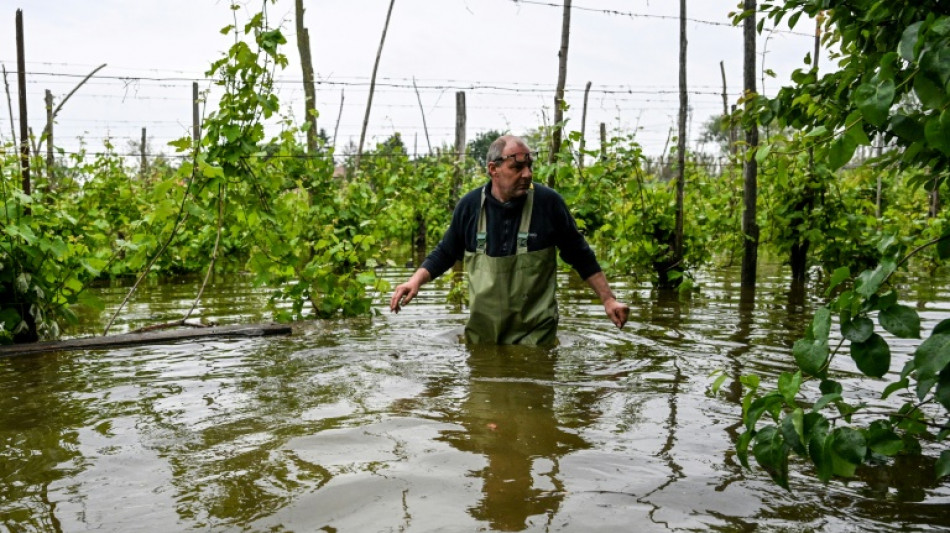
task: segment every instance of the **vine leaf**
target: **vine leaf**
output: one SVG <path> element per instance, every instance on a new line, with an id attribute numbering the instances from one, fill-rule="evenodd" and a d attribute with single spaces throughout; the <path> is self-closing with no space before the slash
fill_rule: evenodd
<path id="1" fill-rule="evenodd" d="M 801 371 L 793 373 L 783 372 L 778 379 L 778 389 L 787 403 L 791 405 L 795 404 L 795 397 L 799 392 L 802 381 L 802 375 Z"/>
<path id="2" fill-rule="evenodd" d="M 918 382 L 922 382 L 930 380 L 936 380 L 937 374 L 947 366 L 950 361 L 950 333 L 938 333 L 932 335 L 920 344 L 914 353 L 914 365 L 918 374 Z"/>
<path id="3" fill-rule="evenodd" d="M 837 456 L 854 465 L 858 465 L 862 463 L 867 451 L 867 443 L 863 434 L 855 429 L 847 427 L 841 427 L 834 430 L 833 434 L 834 438 L 832 450 Z"/>
<path id="4" fill-rule="evenodd" d="M 936 479 L 939 479 L 945 476 L 950 475 L 950 450 L 943 450 L 936 464 L 935 471 Z"/>
<path id="5" fill-rule="evenodd" d="M 866 317 L 857 317 L 841 325 L 841 331 L 844 338 L 852 342 L 865 342 L 873 333 L 874 328 L 873 321 Z"/>
<path id="6" fill-rule="evenodd" d="M 883 328 L 897 337 L 902 338 L 920 338 L 920 319 L 917 311 L 905 305 L 893 305 L 879 312 L 878 321 Z"/>
<path id="7" fill-rule="evenodd" d="M 796 362 L 803 372 L 815 376 L 821 376 L 824 372 L 824 367 L 829 355 L 829 349 L 827 341 L 800 339 L 794 343 L 792 352 Z"/>
<path id="8" fill-rule="evenodd" d="M 855 90 L 854 97 L 855 103 L 866 121 L 877 127 L 881 127 L 887 122 L 889 109 L 894 99 L 895 93 L 895 86 L 892 79 L 886 79 L 876 85 L 869 83 L 862 84 Z"/>
<path id="9" fill-rule="evenodd" d="M 887 456 L 893 456 L 903 450 L 904 444 L 902 439 L 891 429 L 890 424 L 883 420 L 879 420 L 872 423 L 869 427 L 867 433 L 867 445 L 873 452 Z"/>
<path id="10" fill-rule="evenodd" d="M 939 378 L 935 392 L 935 399 L 949 411 L 950 411 L 950 366 L 946 366 L 940 373 Z"/>
<path id="11" fill-rule="evenodd" d="M 837 170 L 846 165 L 852 158 L 858 144 L 851 136 L 846 135 L 836 138 L 832 143 L 829 149 L 828 162 L 831 171 Z"/>
<path id="12" fill-rule="evenodd" d="M 872 377 L 882 377 L 888 372 L 891 360 L 891 354 L 889 346 L 885 340 L 879 334 L 872 334 L 865 342 L 853 342 L 850 347 L 850 353 L 858 368 L 866 375 Z"/>

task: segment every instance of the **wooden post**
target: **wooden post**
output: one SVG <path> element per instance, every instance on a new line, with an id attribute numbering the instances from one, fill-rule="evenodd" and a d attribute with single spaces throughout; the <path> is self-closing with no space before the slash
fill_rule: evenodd
<path id="1" fill-rule="evenodd" d="M 606 160 L 607 156 L 607 140 L 606 123 L 601 122 L 599 127 L 600 131 L 600 143 L 601 147 L 600 150 L 600 154 L 601 160 Z"/>
<path id="2" fill-rule="evenodd" d="M 46 159 L 48 186 L 49 190 L 53 189 L 55 184 L 54 171 L 55 167 L 53 133 L 53 97 L 51 91 L 47 89 L 45 92 L 45 100 L 47 115 L 46 140 L 47 144 Z"/>
<path id="3" fill-rule="evenodd" d="M 579 149 L 578 168 L 582 171 L 584 167 L 584 159 L 585 155 L 584 152 L 586 145 L 585 139 L 586 131 L 586 124 L 588 105 L 588 97 L 591 86 L 591 82 L 589 80 L 586 85 L 584 94 L 581 127 L 581 136 Z"/>
<path id="4" fill-rule="evenodd" d="M 355 167 L 357 170 L 359 167 L 371 110 L 377 73 L 380 59 L 395 0 L 390 0 L 389 6 L 378 49 L 372 73 L 370 86 L 361 134 L 356 156 Z"/>
<path id="5" fill-rule="evenodd" d="M 18 90 L 20 137 L 20 161 L 22 190 L 25 195 L 31 195 L 30 167 L 29 169 L 30 157 L 26 89 L 25 54 L 22 9 L 18 9 L 15 14 L 18 80 Z M 28 204 L 23 208 L 26 215 L 31 212 Z"/>
<path id="6" fill-rule="evenodd" d="M 196 150 L 201 136 L 200 126 L 199 103 L 199 98 L 198 83 L 193 81 L 192 88 L 192 104 L 193 118 L 193 140 Z"/>
<path id="7" fill-rule="evenodd" d="M 456 94 L 456 115 L 455 144 L 456 160 L 451 194 L 450 199 L 450 209 L 454 209 L 455 204 L 459 201 L 460 196 L 464 167 L 466 152 L 466 114 L 465 91 L 458 91 Z"/>
<path id="8" fill-rule="evenodd" d="M 551 149 L 548 162 L 554 164 L 561 147 L 564 98 L 564 90 L 566 82 L 566 75 L 570 28 L 571 0 L 564 0 L 562 20 L 562 28 L 560 49 L 558 53 L 559 63 L 558 77 L 554 103 L 554 114 Z M 556 172 L 552 172 L 548 179 L 548 186 L 553 187 Z"/>
<path id="9" fill-rule="evenodd" d="M 686 62 L 687 58 L 686 9 L 686 0 L 680 0 L 680 37 L 679 60 L 679 104 L 677 160 L 678 164 L 676 194 L 676 208 L 675 229 L 673 242 L 674 256 L 674 266 L 681 263 L 684 255 L 684 208 L 685 186 L 685 155 L 687 144 L 687 123 L 688 103 Z"/>
<path id="10" fill-rule="evenodd" d="M 413 77 L 413 87 L 415 91 L 420 109 L 425 136 L 429 153 L 431 154 L 432 150 L 431 144 L 427 128 L 425 113 L 421 100 L 420 94 L 416 84 L 415 77 Z"/>
<path id="11" fill-rule="evenodd" d="M 147 131 L 144 126 L 141 133 L 140 154 L 140 169 L 141 179 L 144 181 L 146 178 L 148 167 L 146 150 L 147 140 Z"/>
<path id="12" fill-rule="evenodd" d="M 309 36 L 309 31 L 304 25 L 304 11 L 303 0 L 295 0 L 295 13 L 298 51 L 300 56 L 302 69 L 305 98 L 305 119 L 309 125 L 306 132 L 308 154 L 315 154 L 317 150 L 317 118 L 315 102 L 315 88 Z"/>
<path id="13" fill-rule="evenodd" d="M 14 119 L 11 94 L 7 76 L 7 72 L 4 65 L 0 65 L 0 69 L 2 69 L 7 102 L 8 110 L 8 114 L 10 118 L 10 125 L 13 144 L 16 145 L 17 141 L 16 126 Z"/>
<path id="14" fill-rule="evenodd" d="M 340 108 L 339 106 L 338 116 L 335 124 L 333 136 L 332 144 L 335 150 L 336 145 L 338 132 L 343 110 L 344 102 L 344 89 L 341 89 Z"/>
<path id="15" fill-rule="evenodd" d="M 744 236 L 744 247 L 741 271 L 741 287 L 754 288 L 756 284 L 757 258 L 757 249 L 759 238 L 759 229 L 756 221 L 757 199 L 757 161 L 753 155 L 758 146 L 758 128 L 754 124 L 745 131 L 746 148 L 751 156 L 745 157 L 743 199 L 744 197 L 744 208 L 742 220 L 742 229 Z M 753 96 L 756 92 L 755 72 L 756 40 L 756 0 L 744 0 L 744 8 L 747 16 L 744 21 L 743 31 L 744 37 L 744 87 L 747 109 L 751 109 Z"/>
<path id="16" fill-rule="evenodd" d="M 722 81 L 723 119 L 723 125 L 728 127 L 727 136 L 728 134 L 729 151 L 734 154 L 736 149 L 736 138 L 732 115 L 729 113 L 727 85 L 726 75 L 724 65 L 724 61 L 720 61 L 720 66 Z"/>

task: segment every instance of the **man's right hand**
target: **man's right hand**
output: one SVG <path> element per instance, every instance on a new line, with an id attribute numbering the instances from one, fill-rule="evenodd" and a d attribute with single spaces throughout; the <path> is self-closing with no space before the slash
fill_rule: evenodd
<path id="1" fill-rule="evenodd" d="M 408 304 L 419 292 L 421 285 L 431 280 L 431 275 L 425 268 L 419 268 L 410 278 L 407 282 L 401 284 L 396 287 L 391 298 L 390 305 L 391 312 L 399 312 L 402 306 Z"/>
<path id="2" fill-rule="evenodd" d="M 400 310 L 402 305 L 408 304 L 419 292 L 419 287 L 411 283 L 411 281 L 397 286 L 394 291 L 390 303 L 390 311 L 398 313 Z"/>

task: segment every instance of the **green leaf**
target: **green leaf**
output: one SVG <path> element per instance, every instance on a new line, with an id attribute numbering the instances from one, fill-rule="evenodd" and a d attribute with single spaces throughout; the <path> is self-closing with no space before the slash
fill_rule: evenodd
<path id="1" fill-rule="evenodd" d="M 736 444 L 736 453 L 741 465 L 746 468 L 750 468 L 748 461 L 748 447 L 755 433 L 747 430 L 740 435 Z"/>
<path id="2" fill-rule="evenodd" d="M 825 394 L 815 403 L 812 409 L 813 412 L 817 412 L 826 406 L 830 402 L 839 400 L 843 397 L 840 392 L 831 393 Z"/>
<path id="3" fill-rule="evenodd" d="M 874 326 L 873 321 L 869 318 L 860 316 L 842 324 L 841 328 L 842 336 L 846 339 L 852 342 L 864 342 L 874 333 Z"/>
<path id="4" fill-rule="evenodd" d="M 931 334 L 934 335 L 942 333 L 946 333 L 950 332 L 950 319 L 944 319 L 935 326 Z"/>
<path id="5" fill-rule="evenodd" d="M 890 118 L 890 130 L 898 137 L 908 143 L 924 140 L 925 137 L 923 125 L 918 118 L 899 113 L 897 113 Z"/>
<path id="6" fill-rule="evenodd" d="M 845 427 L 841 427 L 834 430 L 832 434 L 834 438 L 832 448 L 833 452 L 850 463 L 857 465 L 862 464 L 867 452 L 867 443 L 864 435 L 860 432 L 851 428 Z"/>
<path id="7" fill-rule="evenodd" d="M 21 322 L 22 318 L 16 310 L 12 308 L 5 308 L 0 311 L 0 322 L 6 331 L 11 331 Z"/>
<path id="8" fill-rule="evenodd" d="M 829 284 L 828 292 L 829 292 L 836 287 L 845 280 L 849 279 L 851 275 L 849 267 L 838 267 L 832 274 Z"/>
<path id="9" fill-rule="evenodd" d="M 827 341 L 830 334 L 832 313 L 828 308 L 823 306 L 816 310 L 812 323 L 812 330 L 815 341 Z"/>
<path id="10" fill-rule="evenodd" d="M 823 393 L 821 394 L 843 393 L 843 389 L 842 385 L 838 382 L 834 380 L 824 379 L 819 383 L 819 390 Z"/>
<path id="11" fill-rule="evenodd" d="M 950 474 L 950 450 L 943 450 L 936 464 L 935 469 L 935 476 L 938 480 Z"/>
<path id="12" fill-rule="evenodd" d="M 771 144 L 765 144 L 760 146 L 757 150 L 755 158 L 758 164 L 762 165 L 770 153 L 771 149 Z"/>
<path id="13" fill-rule="evenodd" d="M 913 85 L 914 91 L 924 108 L 932 110 L 940 109 L 946 96 L 946 94 L 938 82 L 926 75 L 919 73 L 914 79 Z"/>
<path id="14" fill-rule="evenodd" d="M 744 419 L 747 430 L 753 430 L 756 423 L 766 411 L 770 411 L 779 403 L 783 400 L 781 396 L 778 392 L 772 392 L 753 401 L 746 413 Z"/>
<path id="15" fill-rule="evenodd" d="M 828 158 L 829 171 L 835 171 L 845 166 L 851 160 L 858 145 L 850 136 L 843 135 L 832 142 L 829 149 Z"/>
<path id="16" fill-rule="evenodd" d="M 882 394 L 881 399 L 885 399 L 895 392 L 902 389 L 907 388 L 909 384 L 909 380 L 905 377 L 900 380 L 892 383 L 888 385 L 885 389 Z"/>
<path id="17" fill-rule="evenodd" d="M 865 270 L 857 278 L 855 291 L 859 294 L 868 298 L 875 294 L 888 276 L 896 270 L 896 264 L 892 261 L 888 260 L 884 260 L 873 270 Z"/>
<path id="18" fill-rule="evenodd" d="M 897 337 L 902 338 L 920 338 L 920 319 L 916 310 L 907 306 L 901 305 L 893 305 L 879 312 L 878 320 L 883 328 Z"/>
<path id="19" fill-rule="evenodd" d="M 824 367 L 829 355 L 829 350 L 827 341 L 812 341 L 805 339 L 800 339 L 793 344 L 793 355 L 798 366 L 804 373 L 815 376 L 820 376 L 824 374 Z"/>
<path id="20" fill-rule="evenodd" d="M 918 380 L 923 380 L 929 378 L 936 378 L 937 374 L 950 362 L 950 333 L 939 333 L 932 335 L 918 346 L 914 353 L 914 365 L 917 370 L 918 376 Z"/>
<path id="21" fill-rule="evenodd" d="M 801 370 L 793 374 L 788 372 L 782 372 L 778 380 L 778 389 L 787 403 L 791 405 L 795 405 L 795 397 L 799 392 L 802 381 L 802 375 Z"/>
<path id="22" fill-rule="evenodd" d="M 804 425 L 804 413 L 801 408 L 797 408 L 785 416 L 782 421 L 781 430 L 784 441 L 797 453 L 803 456 L 807 454 L 807 450 L 805 446 Z"/>
<path id="23" fill-rule="evenodd" d="M 834 473 L 834 463 L 832 449 L 833 436 L 827 433 L 827 421 L 825 421 L 825 432 L 815 432 L 809 440 L 809 455 L 812 461 L 815 465 L 818 477 L 823 483 L 827 483 L 832 477 Z"/>
<path id="24" fill-rule="evenodd" d="M 767 426 L 756 434 L 753 449 L 753 453 L 759 465 L 768 472 L 774 481 L 784 488 L 788 489 L 788 455 L 789 449 L 785 442 L 781 432 L 774 426 Z"/>
<path id="25" fill-rule="evenodd" d="M 898 48 L 901 58 L 910 63 L 915 63 L 917 58 L 916 47 L 920 34 L 920 29 L 925 21 L 918 21 L 906 27 L 903 32 L 901 38 Z"/>
<path id="26" fill-rule="evenodd" d="M 853 342 L 850 347 L 850 353 L 858 368 L 866 375 L 872 377 L 881 377 L 887 373 L 889 369 L 891 360 L 891 354 L 889 346 L 885 340 L 880 335 L 872 334 L 865 342 Z"/>
<path id="27" fill-rule="evenodd" d="M 939 259 L 944 260 L 950 258 L 950 236 L 945 235 L 936 243 L 936 249 Z"/>
<path id="28" fill-rule="evenodd" d="M 930 145 L 939 150 L 946 155 L 950 155 L 950 110 L 945 110 L 941 113 L 928 116 L 924 125 L 925 138 Z"/>
<path id="29" fill-rule="evenodd" d="M 895 94 L 895 86 L 892 79 L 886 79 L 877 84 L 865 83 L 860 85 L 854 92 L 852 96 L 865 121 L 877 127 L 883 126 L 887 121 L 890 107 L 893 102 Z"/>
<path id="30" fill-rule="evenodd" d="M 950 411 L 950 366 L 946 367 L 940 372 L 935 392 L 935 398 L 946 410 Z"/>
<path id="31" fill-rule="evenodd" d="M 887 456 L 893 456 L 903 450 L 904 444 L 901 438 L 894 432 L 886 421 L 879 420 L 872 423 L 869 427 L 867 433 L 867 445 L 873 452 Z"/>

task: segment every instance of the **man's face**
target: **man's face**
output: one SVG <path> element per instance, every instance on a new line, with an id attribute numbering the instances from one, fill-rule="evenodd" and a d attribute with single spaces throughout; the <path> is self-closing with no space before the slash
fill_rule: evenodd
<path id="1" fill-rule="evenodd" d="M 492 193 L 499 201 L 506 202 L 518 197 L 525 195 L 530 188 L 532 180 L 532 168 L 533 158 L 536 154 L 531 152 L 525 144 L 509 142 L 502 153 L 501 159 L 489 163 L 488 168 L 492 183 Z"/>

